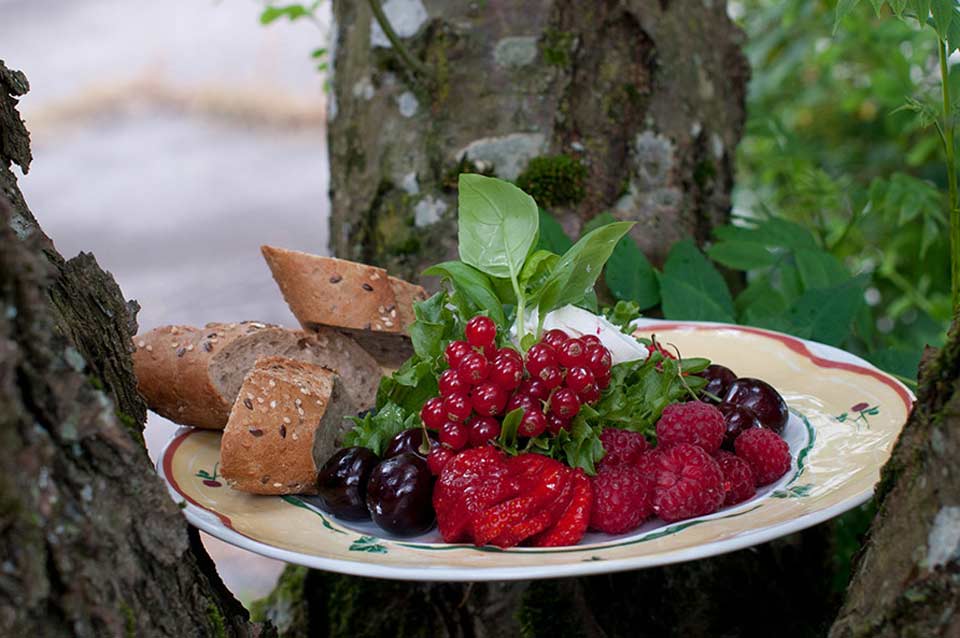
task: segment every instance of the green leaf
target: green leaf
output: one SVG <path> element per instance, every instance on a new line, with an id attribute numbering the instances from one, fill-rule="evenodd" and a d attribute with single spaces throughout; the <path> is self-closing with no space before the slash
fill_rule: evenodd
<path id="1" fill-rule="evenodd" d="M 917 378 L 919 365 L 922 353 L 920 350 L 912 350 L 901 348 L 885 348 L 869 353 L 868 358 L 873 364 L 882 369 L 908 379 L 914 380 Z"/>
<path id="2" fill-rule="evenodd" d="M 630 326 L 631 322 L 642 316 L 640 309 L 637 303 L 630 301 L 619 301 L 612 307 L 604 308 L 602 312 L 603 316 L 616 326 L 620 327 L 621 332 L 628 334 L 632 333 Z"/>
<path id="3" fill-rule="evenodd" d="M 870 0 L 874 8 L 876 15 L 879 17 L 881 14 L 882 7 L 886 4 L 886 0 Z"/>
<path id="4" fill-rule="evenodd" d="M 849 279 L 850 275 L 838 259 L 831 254 L 818 249 L 803 249 L 795 252 L 796 263 L 804 289 L 821 288 L 836 285 Z"/>
<path id="5" fill-rule="evenodd" d="M 550 311 L 568 304 L 574 304 L 580 301 L 593 290 L 596 280 L 618 242 L 634 224 L 633 222 L 617 222 L 595 229 L 584 236 L 560 258 L 554 267 L 550 277 L 544 284 L 540 292 L 538 301 L 539 315 L 542 319 Z"/>
<path id="6" fill-rule="evenodd" d="M 691 240 L 683 240 L 675 243 L 671 249 L 660 278 L 661 294 L 663 300 L 662 307 L 665 318 L 672 319 L 698 320 L 728 322 L 734 322 L 734 307 L 730 292 L 723 278 L 713 265 L 706 259 Z"/>
<path id="7" fill-rule="evenodd" d="M 490 279 L 487 275 L 468 265 L 458 261 L 449 261 L 432 266 L 421 273 L 427 276 L 439 276 L 450 282 L 454 289 L 462 295 L 471 305 L 471 315 L 483 312 L 502 328 L 506 328 L 506 322 L 503 310 L 503 304 L 497 295 Z"/>
<path id="8" fill-rule="evenodd" d="M 932 19 L 936 31 L 941 40 L 946 40 L 952 22 L 956 13 L 956 0 L 931 0 L 931 7 Z"/>
<path id="9" fill-rule="evenodd" d="M 539 218 L 538 208 L 531 197 L 509 182 L 476 174 L 460 174 L 459 179 L 459 254 L 462 261 L 491 276 L 514 280 L 518 277 L 523 264 L 538 234 Z"/>
<path id="10" fill-rule="evenodd" d="M 314 49 L 311 53 L 311 57 L 316 58 L 320 58 L 326 56 L 328 52 L 328 48 L 321 48 Z"/>
<path id="11" fill-rule="evenodd" d="M 715 261 L 730 268 L 745 271 L 773 265 L 779 257 L 764 245 L 759 243 L 737 240 L 732 241 L 722 241 L 715 244 L 708 249 L 707 254 Z"/>
<path id="12" fill-rule="evenodd" d="M 501 431 L 498 440 L 502 448 L 508 452 L 516 453 L 518 429 L 524 413 L 524 408 L 516 408 L 505 415 L 501 425 Z"/>
<path id="13" fill-rule="evenodd" d="M 547 250 L 540 249 L 531 254 L 527 259 L 520 274 L 519 280 L 521 289 L 527 294 L 536 294 L 548 279 L 560 258 L 559 255 Z"/>
<path id="14" fill-rule="evenodd" d="M 635 302 L 642 309 L 648 309 L 660 303 L 659 283 L 654 269 L 645 255 L 640 249 L 633 238 L 626 234 L 616 245 L 606 265 L 604 276 L 607 286 L 614 297 L 620 300 Z"/>
<path id="15" fill-rule="evenodd" d="M 840 346 L 850 334 L 853 321 L 863 301 L 863 292 L 867 279 L 862 276 L 852 278 L 840 285 L 827 288 L 819 288 L 806 291 L 787 311 L 786 318 L 792 326 L 791 332 L 801 337 L 836 346 Z"/>
<path id="16" fill-rule="evenodd" d="M 414 303 L 415 321 L 409 328 L 412 344 L 417 355 L 424 359 L 434 359 L 439 357 L 443 350 L 443 341 L 448 324 L 453 322 L 452 313 L 446 308 L 447 294 L 440 291 L 428 299 Z"/>
<path id="17" fill-rule="evenodd" d="M 543 209 L 538 209 L 540 235 L 537 248 L 547 250 L 559 255 L 569 250 L 573 243 L 560 224 L 551 214 Z"/>
<path id="18" fill-rule="evenodd" d="M 787 302 L 782 293 L 772 286 L 767 275 L 755 279 L 737 296 L 735 303 L 740 323 L 761 327 L 775 329 L 780 329 L 784 327 L 782 317 L 788 306 Z"/>
<path id="19" fill-rule="evenodd" d="M 858 0 L 839 0 L 837 4 L 834 26 L 833 30 L 835 35 L 838 29 L 840 21 L 854 9 L 860 1 Z"/>
<path id="20" fill-rule="evenodd" d="M 569 430 L 561 430 L 561 434 L 557 443 L 563 451 L 567 464 L 572 467 L 583 469 L 585 473 L 592 476 L 596 474 L 596 465 L 606 454 L 599 437 L 599 431 L 587 422 L 592 413 L 597 414 L 588 406 L 584 406 L 574 419 Z"/>
<path id="21" fill-rule="evenodd" d="M 354 427 L 344 435 L 343 442 L 344 447 L 358 446 L 368 448 L 376 454 L 381 455 L 388 442 L 397 434 L 404 430 L 417 426 L 420 417 L 415 413 L 409 413 L 399 406 L 393 403 L 389 403 L 374 413 L 369 413 L 363 417 L 346 417 L 354 423 Z"/>
<path id="22" fill-rule="evenodd" d="M 715 231 L 715 235 L 719 241 L 739 241 L 759 244 L 768 247 L 776 247 L 788 249 L 818 248 L 817 240 L 806 227 L 790 221 L 778 218 L 771 218 L 760 222 L 751 221 L 751 225 L 730 225 L 718 227 Z"/>
<path id="23" fill-rule="evenodd" d="M 270 24 L 278 19 L 285 17 L 292 21 L 311 15 L 311 13 L 305 6 L 298 4 L 281 6 L 269 6 L 264 8 L 260 16 L 260 21 L 262 25 L 266 25 Z"/>

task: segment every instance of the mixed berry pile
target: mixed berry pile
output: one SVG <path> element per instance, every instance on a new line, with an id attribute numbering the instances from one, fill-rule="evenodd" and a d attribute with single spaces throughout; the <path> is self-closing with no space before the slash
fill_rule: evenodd
<path id="1" fill-rule="evenodd" d="M 560 330 L 549 330 L 524 355 L 511 347 L 497 347 L 497 330 L 492 320 L 478 315 L 466 323 L 465 339 L 449 343 L 444 354 L 448 368 L 438 376 L 439 395 L 424 402 L 420 415 L 423 427 L 400 431 L 384 449 L 382 459 L 364 447 L 345 448 L 332 457 L 320 471 L 319 494 L 328 512 L 350 521 L 368 518 L 397 536 L 421 534 L 436 524 L 444 541 L 508 547 L 519 545 L 546 547 L 576 544 L 589 529 L 613 535 L 630 532 L 655 516 L 667 523 L 705 515 L 754 497 L 757 488 L 775 482 L 789 470 L 792 458 L 781 434 L 789 416 L 785 402 L 775 389 L 760 379 L 739 378 L 725 366 L 711 365 L 699 374 L 706 382 L 696 399 L 666 405 L 655 424 L 655 445 L 644 433 L 608 426 L 598 436 L 605 453 L 592 474 L 545 455 L 504 445 L 502 433 L 514 427 L 521 442 L 568 432 L 581 410 L 600 401 L 611 382 L 611 353 L 596 336 L 573 337 Z M 649 351 L 669 356 L 655 341 Z"/>

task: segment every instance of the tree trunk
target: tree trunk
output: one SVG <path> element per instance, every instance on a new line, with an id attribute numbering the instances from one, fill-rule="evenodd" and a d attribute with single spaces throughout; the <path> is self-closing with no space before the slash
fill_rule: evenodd
<path id="1" fill-rule="evenodd" d="M 267 636 L 273 629 L 250 624 L 244 609 L 223 586 L 194 529 L 190 529 L 153 470 L 141 439 L 147 409 L 137 392 L 128 348 L 136 327 L 136 303 L 125 303 L 116 282 L 87 253 L 65 262 L 24 203 L 10 164 L 17 163 L 26 173 L 30 162 L 29 137 L 15 108 L 28 86 L 23 74 L 11 71 L 0 60 L 0 548 L 0 636 Z"/>
<path id="2" fill-rule="evenodd" d="M 890 460 L 884 468 L 876 496 L 879 509 L 871 528 L 866 546 L 859 558 L 844 606 L 830 633 L 831 638 L 960 636 L 960 579 L 960 468 L 956 462 L 960 457 L 960 318 L 958 314 L 946 344 L 939 353 L 928 352 L 922 365 L 921 386 L 917 402 Z"/>
<path id="3" fill-rule="evenodd" d="M 332 244 L 336 255 L 379 264 L 402 275 L 416 276 L 424 263 L 455 255 L 456 175 L 463 170 L 484 171 L 513 181 L 537 158 L 520 181 L 576 235 L 583 221 L 607 209 L 620 218 L 639 222 L 633 234 L 656 263 L 673 241 L 687 235 L 706 240 L 711 227 L 728 219 L 735 150 L 745 121 L 744 98 L 749 69 L 739 47 L 743 35 L 726 16 L 726 3 L 718 0 L 511 0 L 388 0 L 383 8 L 409 55 L 421 61 L 426 72 L 415 74 L 373 19 L 368 1 L 336 0 L 333 92 L 330 105 Z"/>

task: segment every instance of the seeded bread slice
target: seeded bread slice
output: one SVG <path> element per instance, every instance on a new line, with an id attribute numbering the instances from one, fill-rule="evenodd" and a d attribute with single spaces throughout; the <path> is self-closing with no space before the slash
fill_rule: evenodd
<path id="1" fill-rule="evenodd" d="M 308 362 L 329 368 L 341 376 L 353 403 L 361 409 L 373 407 L 382 370 L 370 354 L 347 336 L 326 328 L 311 332 L 292 330 L 257 322 L 211 323 L 202 328 L 186 326 L 164 326 L 134 338 L 134 367 L 140 391 L 153 411 L 177 423 L 220 430 L 225 425 L 244 378 L 259 357 L 275 355 Z"/>
<path id="2" fill-rule="evenodd" d="M 355 339 L 386 367 L 396 368 L 413 353 L 406 329 L 415 319 L 412 303 L 427 298 L 423 288 L 388 275 L 384 269 L 364 264 L 263 245 L 261 251 L 291 311 L 305 329 L 314 330 L 321 326 L 335 327 Z"/>
<path id="3" fill-rule="evenodd" d="M 257 494 L 314 494 L 317 490 L 317 475 L 324 462 L 331 456 L 348 425 L 343 417 L 356 413 L 356 406 L 351 401 L 339 376 L 325 368 L 304 362 L 278 357 L 260 358 L 244 380 L 221 440 L 220 472 L 230 486 L 236 489 Z"/>

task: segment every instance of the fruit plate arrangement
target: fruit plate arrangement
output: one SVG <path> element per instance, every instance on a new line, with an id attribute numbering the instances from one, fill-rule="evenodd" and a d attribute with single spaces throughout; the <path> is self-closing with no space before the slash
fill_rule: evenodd
<path id="1" fill-rule="evenodd" d="M 867 501 L 911 408 L 913 397 L 903 385 L 866 362 L 839 349 L 766 330 L 722 324 L 637 319 L 632 325 L 635 335 L 732 368 L 739 377 L 761 378 L 779 391 L 789 408 L 789 418 L 780 435 L 789 449 L 789 468 L 744 501 L 701 516 L 683 516 L 671 523 L 654 517 L 626 533 L 610 534 L 589 531 L 575 544 L 552 547 L 499 547 L 492 544 L 446 543 L 437 528 L 417 536 L 394 536 L 372 522 L 345 521 L 332 515 L 321 497 L 303 496 L 261 497 L 230 489 L 218 474 L 220 432 L 186 429 L 176 434 L 161 455 L 157 468 L 192 524 L 216 537 L 264 556 L 320 569 L 365 576 L 414 580 L 463 581 L 525 579 L 591 574 L 649 567 L 712 556 L 761 543 L 822 522 Z"/>

